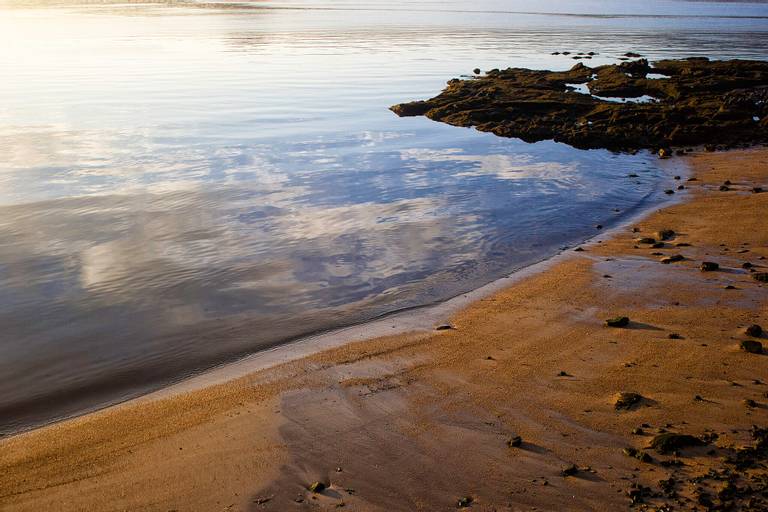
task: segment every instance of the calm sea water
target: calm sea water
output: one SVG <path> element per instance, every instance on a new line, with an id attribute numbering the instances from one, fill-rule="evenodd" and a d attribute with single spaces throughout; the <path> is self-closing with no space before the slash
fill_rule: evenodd
<path id="1" fill-rule="evenodd" d="M 667 2 L 448 0 L 276 0 L 257 2 L 156 5 L 0 2 L 0 434 L 137 395 L 208 367 L 311 332 L 361 321 L 399 309 L 438 301 L 480 285 L 595 234 L 595 223 L 608 226 L 658 201 L 667 177 L 654 158 L 578 150 L 550 142 L 531 145 L 417 118 L 399 119 L 386 109 L 394 103 L 436 95 L 447 79 L 473 70 L 512 66 L 565 69 L 575 61 L 549 55 L 556 50 L 600 52 L 592 64 L 612 63 L 623 52 L 636 51 L 653 58 L 691 56 L 768 58 L 767 5 Z"/>

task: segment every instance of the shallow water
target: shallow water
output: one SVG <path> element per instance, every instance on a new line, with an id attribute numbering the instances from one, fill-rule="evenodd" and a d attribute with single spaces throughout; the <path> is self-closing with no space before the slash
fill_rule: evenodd
<path id="1" fill-rule="evenodd" d="M 768 5 L 699 3 L 549 2 L 492 1 L 416 1 L 287 0 L 247 4 L 163 5 L 41 5 L 5 2 L 0 14 L 0 291 L 0 433 L 131 397 L 212 365 L 305 334 L 444 299 L 487 282 L 594 234 L 596 224 L 610 225 L 661 200 L 665 174 L 654 158 L 577 150 L 550 141 L 531 145 L 416 118 L 399 119 L 386 109 L 394 103 L 433 96 L 449 78 L 480 68 L 519 66 L 565 70 L 576 62 L 551 51 L 600 52 L 590 65 L 608 63 L 630 50 L 655 58 L 689 56 L 767 58 Z"/>

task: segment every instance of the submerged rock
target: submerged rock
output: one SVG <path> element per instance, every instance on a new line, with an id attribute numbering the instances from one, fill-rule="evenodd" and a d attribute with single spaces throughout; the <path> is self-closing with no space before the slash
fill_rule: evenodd
<path id="1" fill-rule="evenodd" d="M 464 80 L 451 80 L 443 92 L 430 100 L 399 104 L 390 109 L 400 116 L 422 116 L 457 126 L 474 127 L 500 136 L 520 138 L 525 141 L 555 140 L 580 148 L 603 148 L 626 151 L 663 148 L 666 154 L 672 146 L 704 145 L 713 148 L 768 142 L 768 62 L 742 60 L 710 61 L 704 57 L 678 60 L 663 60 L 650 64 L 646 59 L 591 68 L 580 62 L 568 71 L 533 70 L 520 68 L 489 71 L 485 76 Z M 586 84 L 591 94 L 583 94 L 573 90 L 572 84 Z M 660 73 L 669 77 L 662 80 L 647 78 L 648 73 Z"/>

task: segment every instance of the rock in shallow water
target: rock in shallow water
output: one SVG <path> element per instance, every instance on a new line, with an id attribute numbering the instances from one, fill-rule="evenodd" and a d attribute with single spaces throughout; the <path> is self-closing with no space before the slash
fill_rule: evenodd
<path id="1" fill-rule="evenodd" d="M 550 139 L 580 148 L 604 148 L 620 150 L 652 149 L 703 144 L 724 147 L 768 141 L 768 62 L 739 60 L 710 61 L 704 57 L 678 60 L 663 60 L 650 64 L 645 60 L 591 68 L 580 63 L 568 71 L 558 72 L 517 68 L 489 71 L 485 76 L 468 80 L 451 80 L 441 94 L 429 100 L 394 105 L 391 110 L 400 116 L 424 116 L 456 126 L 471 126 L 506 137 L 515 137 L 530 142 Z M 631 98 L 652 97 L 659 101 L 607 101 L 595 96 L 611 98 Z M 568 87 L 574 84 L 586 84 L 591 94 L 582 94 Z M 646 78 L 650 72 L 669 76 L 662 80 Z"/>

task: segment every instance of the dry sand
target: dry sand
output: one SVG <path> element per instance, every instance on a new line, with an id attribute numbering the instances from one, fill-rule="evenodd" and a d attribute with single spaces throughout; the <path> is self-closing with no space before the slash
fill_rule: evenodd
<path id="1" fill-rule="evenodd" d="M 0 441 L 0 510 L 137 510 L 177 511 L 350 509 L 354 510 L 455 510 L 459 497 L 472 497 L 471 510 L 611 510 L 629 508 L 628 490 L 633 483 L 659 489 L 658 481 L 675 475 L 678 498 L 658 497 L 649 501 L 675 504 L 675 510 L 686 510 L 697 497 L 689 478 L 723 467 L 729 447 L 749 444 L 749 426 L 767 424 L 766 391 L 768 357 L 738 350 L 746 326 L 755 323 L 768 327 L 768 286 L 755 281 L 741 264 L 768 265 L 768 194 L 751 194 L 751 186 L 768 187 L 768 149 L 692 156 L 692 172 L 699 180 L 686 183 L 689 199 L 652 214 L 609 240 L 597 241 L 553 265 L 469 306 L 452 317 L 453 330 L 411 333 L 351 343 L 255 372 L 236 380 L 150 400 L 139 400 Z M 721 436 L 712 446 L 682 451 L 682 468 L 658 464 L 670 458 L 650 451 L 656 463 L 644 463 L 621 453 L 624 447 L 645 448 L 658 429 L 702 435 L 712 430 Z M 651 236 L 664 227 L 679 233 L 663 250 L 635 245 L 637 236 Z M 629 411 L 614 410 L 616 394 L 634 391 L 647 398 Z M 628 329 L 604 327 L 604 319 L 620 314 L 632 317 Z M 654 252 L 685 255 L 686 260 L 664 266 Z M 719 262 L 723 270 L 706 274 L 697 268 L 702 260 Z M 316 496 L 305 489 L 312 481 L 324 481 L 331 488 Z M 697 484 L 714 497 L 720 481 Z M 506 443 L 514 434 L 522 436 L 522 447 L 510 448 Z M 575 463 L 579 474 L 565 478 L 560 471 Z M 734 183 L 730 192 L 717 189 L 726 178 Z M 755 478 L 766 478 L 764 469 L 749 472 Z M 645 436 L 630 433 L 644 423 Z M 757 401 L 756 407 L 746 407 L 744 399 Z"/>

